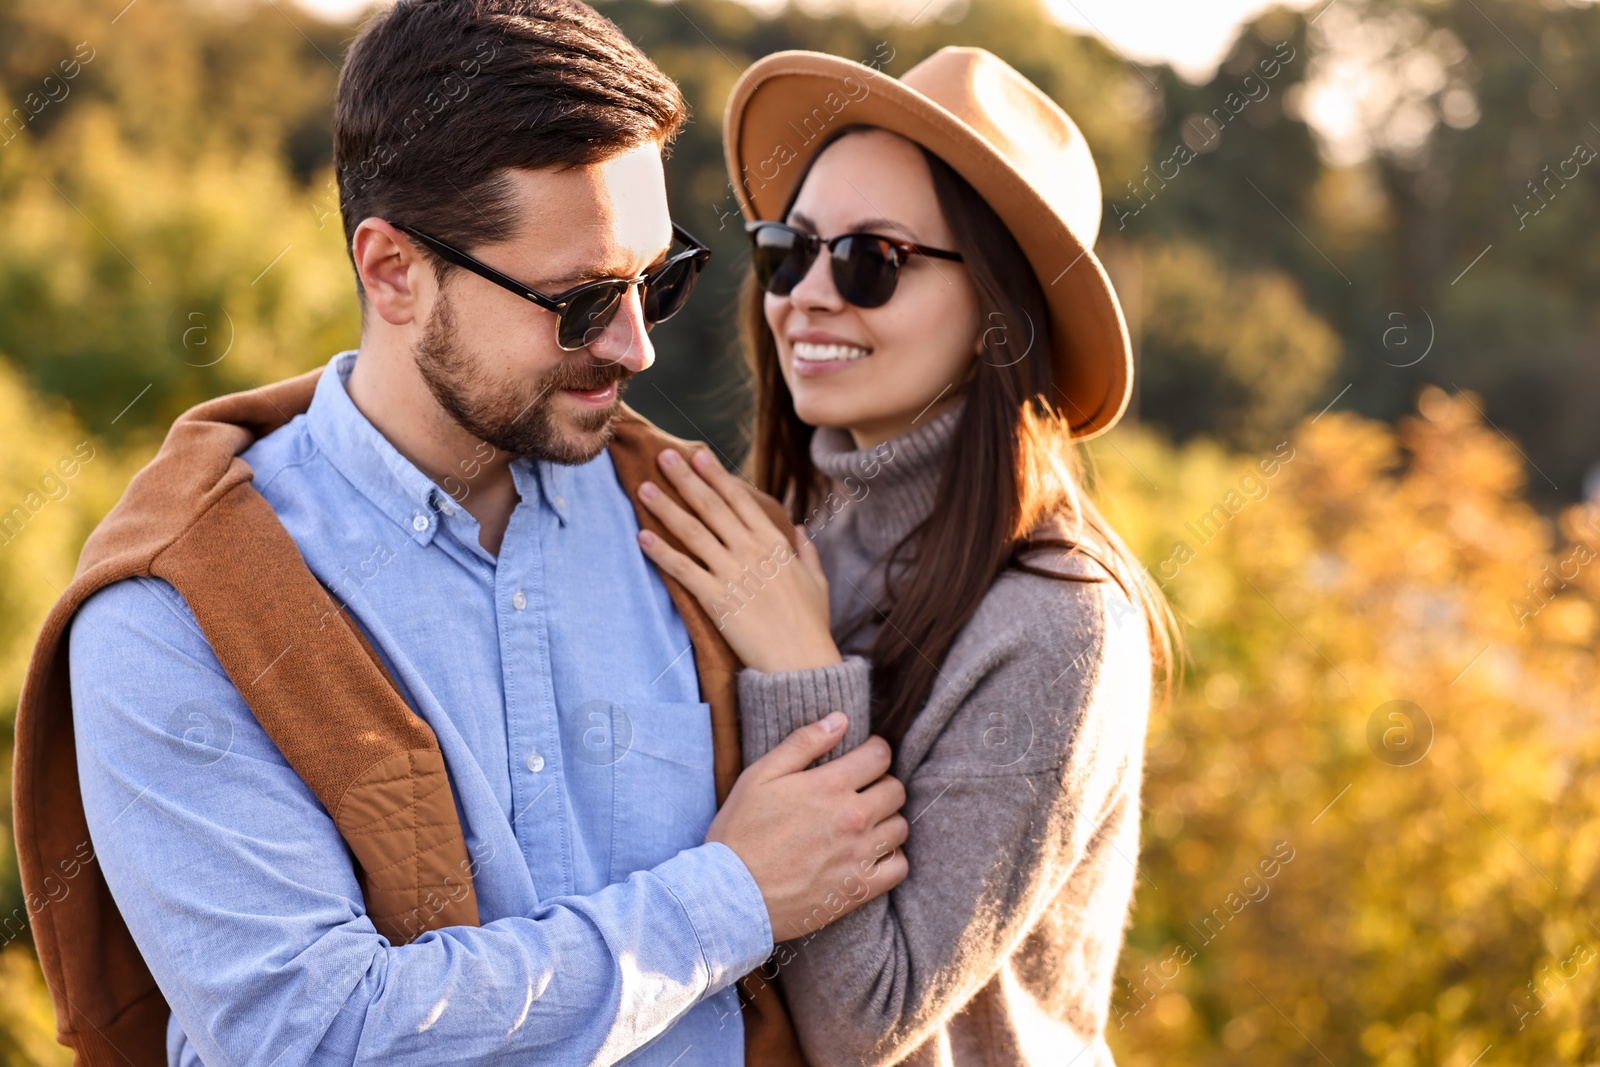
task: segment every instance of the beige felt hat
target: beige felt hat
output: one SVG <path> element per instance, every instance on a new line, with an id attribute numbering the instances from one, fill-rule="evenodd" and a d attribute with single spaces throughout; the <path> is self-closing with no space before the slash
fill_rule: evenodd
<path id="1" fill-rule="evenodd" d="M 1101 219 L 1101 186 L 1091 153 L 1078 127 L 1053 101 L 1007 63 L 982 48 L 944 47 L 896 80 L 870 67 L 827 54 L 784 50 L 761 59 L 744 72 L 731 93 L 724 121 L 724 148 L 734 190 L 746 219 L 778 219 L 811 158 L 832 132 L 858 124 L 894 131 L 933 152 L 964 177 L 1004 221 L 1029 260 L 1050 306 L 1056 393 L 1051 397 L 1079 437 L 1093 437 L 1114 426 L 1128 404 L 1132 381 L 1131 348 L 1123 315 L 1107 274 L 1092 250 Z"/>

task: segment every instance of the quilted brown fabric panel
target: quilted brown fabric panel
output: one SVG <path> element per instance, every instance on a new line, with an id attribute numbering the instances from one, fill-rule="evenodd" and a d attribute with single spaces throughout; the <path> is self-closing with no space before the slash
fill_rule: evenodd
<path id="1" fill-rule="evenodd" d="M 379 760 L 352 782 L 334 812 L 335 823 L 364 872 L 363 890 L 368 912 L 379 932 L 395 944 L 407 943 L 429 929 L 459 925 L 477 925 L 479 917 L 474 887 L 442 754 L 436 747 L 403 751 Z M 455 871 L 444 869 L 453 861 L 460 861 Z"/>

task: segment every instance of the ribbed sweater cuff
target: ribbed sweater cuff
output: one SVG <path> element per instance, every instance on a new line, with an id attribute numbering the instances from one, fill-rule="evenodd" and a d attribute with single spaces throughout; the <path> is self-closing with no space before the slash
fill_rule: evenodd
<path id="1" fill-rule="evenodd" d="M 821 719 L 834 710 L 844 711 L 849 721 L 842 741 L 817 761 L 824 762 L 844 754 L 865 741 L 870 735 L 870 662 L 862 656 L 847 656 L 838 664 L 811 670 L 767 673 L 748 668 L 741 670 L 738 681 L 743 756 L 746 766 L 772 749 L 794 730 Z"/>

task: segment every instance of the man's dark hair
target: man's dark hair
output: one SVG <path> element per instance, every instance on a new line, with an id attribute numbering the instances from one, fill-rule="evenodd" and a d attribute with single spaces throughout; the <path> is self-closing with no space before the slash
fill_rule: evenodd
<path id="1" fill-rule="evenodd" d="M 347 252 L 354 263 L 352 240 L 356 226 L 368 216 L 392 217 L 460 247 L 502 238 L 516 223 L 508 188 L 497 176 L 503 168 L 534 169 L 595 163 L 654 139 L 668 144 L 685 122 L 686 106 L 678 87 L 609 20 L 579 0 L 401 0 L 365 25 L 348 53 L 338 84 L 333 123 L 334 159 Z M 423 248 L 437 272 L 443 263 Z"/>

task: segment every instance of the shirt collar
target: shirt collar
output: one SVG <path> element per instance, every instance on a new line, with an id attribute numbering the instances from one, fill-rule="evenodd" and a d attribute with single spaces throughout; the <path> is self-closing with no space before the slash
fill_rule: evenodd
<path id="1" fill-rule="evenodd" d="M 369 422 L 349 397 L 345 387 L 357 355 L 356 349 L 336 353 L 319 379 L 307 415 L 308 429 L 314 443 L 340 473 L 381 511 L 422 545 L 430 543 L 439 526 L 438 498 L 445 494 L 402 454 Z"/>
<path id="2" fill-rule="evenodd" d="M 316 446 L 351 484 L 418 543 L 427 546 L 440 528 L 442 506 L 456 507 L 448 494 L 390 444 L 348 397 L 346 384 L 359 351 L 347 350 L 334 355 L 318 381 L 307 415 L 308 430 Z M 537 499 L 541 491 L 545 502 L 564 526 L 569 503 L 571 471 L 553 464 L 533 462 L 521 456 L 510 463 L 514 482 L 523 501 Z"/>
<path id="3" fill-rule="evenodd" d="M 546 504 L 564 528 L 567 524 L 573 500 L 575 470 L 573 466 L 542 460 L 526 465 L 537 472 L 539 486 Z"/>

